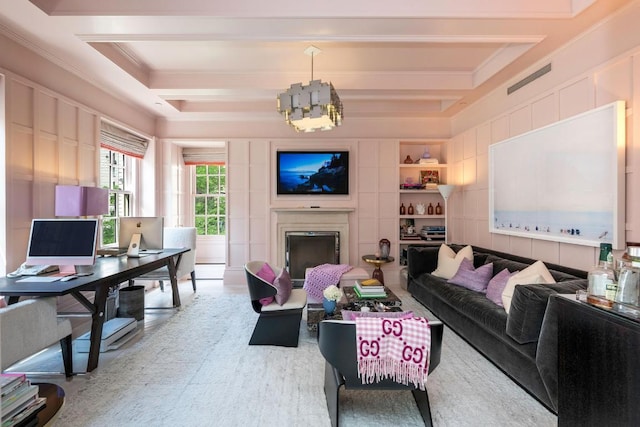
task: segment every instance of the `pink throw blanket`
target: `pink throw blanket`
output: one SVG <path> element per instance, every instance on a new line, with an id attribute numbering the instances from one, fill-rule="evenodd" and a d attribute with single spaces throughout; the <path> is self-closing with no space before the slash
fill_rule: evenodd
<path id="1" fill-rule="evenodd" d="M 376 318 L 358 317 L 356 321 L 358 372 L 363 384 L 370 384 L 385 379 L 391 379 L 396 382 L 406 385 L 412 384 L 417 388 L 424 391 L 429 369 L 429 356 L 431 340 L 431 335 L 428 320 L 424 318 L 397 319 L 391 318 Z"/>
<path id="2" fill-rule="evenodd" d="M 332 285 L 337 285 L 340 281 L 342 274 L 352 269 L 351 265 L 339 264 L 323 264 L 312 268 L 306 275 L 303 287 L 309 296 L 318 301 L 322 301 L 323 297 L 323 290 Z"/>

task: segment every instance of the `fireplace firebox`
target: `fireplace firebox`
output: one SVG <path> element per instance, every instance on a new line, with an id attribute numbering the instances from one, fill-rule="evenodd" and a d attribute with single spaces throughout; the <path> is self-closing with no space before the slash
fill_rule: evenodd
<path id="1" fill-rule="evenodd" d="M 291 277 L 294 286 L 299 287 L 303 286 L 306 269 L 325 263 L 336 264 L 340 264 L 340 233 L 337 231 L 287 231 L 285 234 L 285 265 Z"/>

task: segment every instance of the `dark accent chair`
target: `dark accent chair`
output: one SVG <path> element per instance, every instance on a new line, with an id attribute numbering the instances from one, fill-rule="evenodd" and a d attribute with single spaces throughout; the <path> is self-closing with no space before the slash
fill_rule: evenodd
<path id="1" fill-rule="evenodd" d="M 339 427 L 339 394 L 342 387 L 346 389 L 377 390 L 410 390 L 412 393 L 426 426 L 431 426 L 432 422 L 428 394 L 426 390 L 422 391 L 411 385 L 406 385 L 389 380 L 385 380 L 372 384 L 363 384 L 358 375 L 356 347 L 356 329 L 355 322 L 326 320 L 319 323 L 318 338 L 319 349 L 326 361 L 324 389 L 332 427 Z M 430 321 L 431 333 L 431 340 L 429 374 L 439 365 L 440 360 L 443 332 L 443 324 L 439 321 Z"/>
<path id="2" fill-rule="evenodd" d="M 257 273 L 265 261 L 251 261 L 244 265 L 252 307 L 259 317 L 250 340 L 249 345 L 270 345 L 292 347 L 298 347 L 300 325 L 303 310 L 306 305 L 307 298 L 306 291 L 300 288 L 292 290 L 289 300 L 281 306 L 275 301 L 267 305 L 262 305 L 260 299 L 273 296 L 277 293 L 276 287 L 259 277 Z M 275 273 L 279 275 L 280 269 L 272 267 Z"/>

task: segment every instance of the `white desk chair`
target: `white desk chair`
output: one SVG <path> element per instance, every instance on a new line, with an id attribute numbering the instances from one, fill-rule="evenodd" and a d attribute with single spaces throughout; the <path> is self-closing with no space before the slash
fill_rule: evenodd
<path id="1" fill-rule="evenodd" d="M 188 275 L 190 275 L 194 292 L 196 291 L 195 263 L 196 255 L 196 237 L 197 233 L 195 227 L 164 227 L 163 248 L 189 248 L 190 251 L 183 253 L 177 271 L 177 276 L 178 280 Z M 134 280 L 129 281 L 129 285 L 133 285 L 135 281 L 141 280 L 152 281 L 158 281 L 162 291 L 164 291 L 164 281 L 170 281 L 169 273 L 167 266 L 138 277 Z"/>

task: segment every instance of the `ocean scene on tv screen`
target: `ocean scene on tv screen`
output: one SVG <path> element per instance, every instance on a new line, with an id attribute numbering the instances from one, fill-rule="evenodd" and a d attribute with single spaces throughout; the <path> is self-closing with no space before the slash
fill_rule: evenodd
<path id="1" fill-rule="evenodd" d="M 348 153 L 340 152 L 327 152 L 323 153 L 313 152 L 303 152 L 293 153 L 279 152 L 278 189 L 278 194 L 348 194 Z"/>

